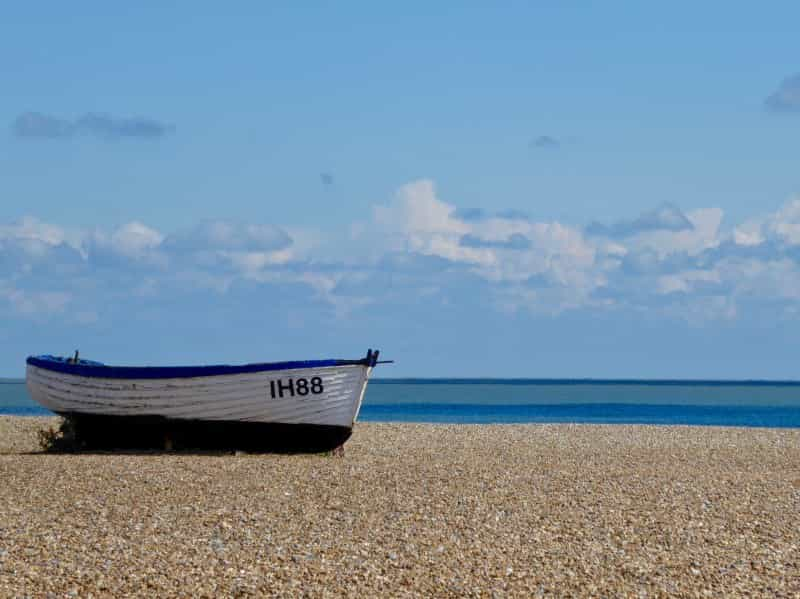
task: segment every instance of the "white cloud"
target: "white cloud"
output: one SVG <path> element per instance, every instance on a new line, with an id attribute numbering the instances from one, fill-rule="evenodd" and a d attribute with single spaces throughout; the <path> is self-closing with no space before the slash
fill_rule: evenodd
<path id="1" fill-rule="evenodd" d="M 22 316 L 38 318 L 47 317 L 57 314 L 63 313 L 71 298 L 70 293 L 59 291 L 28 291 L 0 284 L 0 297 L 8 302 L 13 312 Z"/>
<path id="2" fill-rule="evenodd" d="M 769 217 L 765 225 L 768 231 L 790 245 L 796 245 L 800 244 L 800 198 L 789 202 L 778 211 Z"/>
<path id="3" fill-rule="evenodd" d="M 689 293 L 692 289 L 693 283 L 699 282 L 712 283 L 719 283 L 721 280 L 720 273 L 716 271 L 702 270 L 686 270 L 675 274 L 663 275 L 658 278 L 658 293 L 667 294 L 678 292 Z"/>
<path id="4" fill-rule="evenodd" d="M 136 220 L 108 230 L 74 231 L 30 217 L 13 224 L 0 224 L 0 297 L 15 313 L 27 316 L 58 315 L 75 307 L 87 323 L 102 322 L 107 306 L 122 302 L 137 302 L 151 306 L 189 293 L 229 295 L 232 289 L 286 290 L 290 303 L 321 302 L 342 319 L 368 305 L 426 302 L 451 308 L 469 300 L 493 311 L 526 310 L 552 314 L 574 309 L 627 309 L 659 311 L 672 316 L 736 318 L 741 312 L 742 302 L 783 302 L 787 311 L 800 299 L 800 199 L 791 201 L 768 215 L 759 215 L 725 230 L 720 208 L 705 208 L 685 212 L 661 207 L 625 222 L 625 234 L 608 234 L 615 226 L 594 225 L 594 232 L 561 222 L 537 222 L 535 218 L 517 214 L 476 218 L 457 212 L 455 205 L 438 198 L 433 181 L 421 180 L 402 186 L 389 203 L 374 208 L 373 220 L 342 231 L 291 229 L 291 235 L 278 225 L 213 221 L 170 234 Z"/>
<path id="5" fill-rule="evenodd" d="M 755 222 L 749 221 L 734 228 L 733 233 L 733 239 L 735 244 L 742 246 L 755 246 L 759 245 L 765 241 L 761 229 L 761 224 Z"/>
<path id="6" fill-rule="evenodd" d="M 747 258 L 723 258 L 717 266 L 722 281 L 726 283 L 732 290 L 731 295 L 767 298 L 771 300 L 784 300 L 795 301 L 800 300 L 800 268 L 797 262 L 787 257 L 775 256 L 767 259 Z"/>
<path id="7" fill-rule="evenodd" d="M 720 231 L 723 215 L 722 209 L 716 208 L 708 208 L 691 211 L 686 214 L 686 219 L 691 223 L 693 227 L 674 230 L 665 229 L 655 230 L 650 230 L 635 234 L 627 242 L 627 248 L 640 250 L 647 249 L 653 250 L 662 258 L 674 253 L 685 252 L 691 255 L 696 255 L 704 251 L 718 246 L 720 242 Z"/>
<path id="8" fill-rule="evenodd" d="M 252 272 L 259 271 L 269 266 L 285 264 L 291 260 L 293 254 L 288 250 L 280 250 L 272 252 L 246 252 L 224 251 L 220 252 L 220 256 L 228 260 L 235 269 L 247 272 Z"/>
<path id="9" fill-rule="evenodd" d="M 291 245 L 292 240 L 286 232 L 278 227 L 266 224 L 246 224 L 218 220 L 205 222 L 190 229 L 178 232 L 167 237 L 164 244 L 166 248 L 172 251 L 235 251 L 254 252 L 271 251 L 285 249 Z"/>
<path id="10" fill-rule="evenodd" d="M 60 227 L 42 222 L 32 217 L 28 216 L 21 219 L 18 223 L 7 225 L 0 225 L 0 239 L 5 240 L 9 239 L 35 241 L 48 245 L 54 246 L 65 242 L 66 238 L 65 231 Z"/>
<path id="11" fill-rule="evenodd" d="M 46 256 L 49 251 L 60 246 L 64 246 L 76 250 L 80 249 L 82 236 L 80 232 L 72 231 L 53 224 L 46 223 L 30 216 L 26 216 L 16 223 L 6 224 L 0 224 L 0 248 L 14 247 L 33 258 Z"/>
<path id="12" fill-rule="evenodd" d="M 86 256 L 92 263 L 120 267 L 126 263 L 140 263 L 146 266 L 166 268 L 167 264 L 167 257 L 159 250 L 164 238 L 160 232 L 141 223 L 136 221 L 122 225 L 109 232 L 97 229 L 88 234 L 83 246 Z"/>
<path id="13" fill-rule="evenodd" d="M 490 251 L 477 248 L 462 247 L 460 243 L 461 236 L 470 232 L 471 228 L 468 224 L 455 217 L 456 207 L 437 199 L 433 182 L 429 180 L 420 180 L 402 186 L 395 195 L 394 201 L 389 206 L 377 206 L 374 211 L 376 225 L 389 234 L 395 249 L 402 249 L 427 255 L 438 256 L 452 261 L 476 264 L 490 264 L 494 258 Z"/>
<path id="14" fill-rule="evenodd" d="M 470 267 L 472 271 L 491 281 L 520 281 L 546 272 L 561 284 L 578 283 L 585 286 L 591 277 L 587 277 L 585 271 L 594 265 L 595 251 L 586 241 L 579 230 L 559 223 L 538 223 L 519 217 L 515 218 L 493 217 L 482 220 L 465 220 L 459 218 L 455 207 L 438 199 L 432 181 L 424 180 L 405 185 L 399 190 L 391 206 L 380 206 L 375 209 L 375 218 L 377 225 L 392 233 L 396 242 L 394 248 L 430 256 L 434 256 Z M 511 239 L 522 240 L 528 243 L 508 244 Z M 468 236 L 476 241 L 466 244 L 462 241 Z"/>
<path id="15" fill-rule="evenodd" d="M 409 235 L 425 233 L 447 235 L 462 235 L 470 230 L 462 221 L 454 217 L 455 207 L 439 200 L 436 196 L 434 184 L 431 180 L 419 180 L 402 186 L 397 192 L 393 204 L 389 206 L 379 206 L 375 208 L 375 217 L 378 222 L 390 228 L 398 228 Z"/>
<path id="16" fill-rule="evenodd" d="M 776 211 L 772 213 L 755 217 L 734 228 L 733 239 L 736 244 L 743 246 L 757 246 L 769 241 L 787 245 L 800 245 L 800 198 L 796 198 L 789 201 Z"/>
<path id="17" fill-rule="evenodd" d="M 235 223 L 230 221 L 208 221 L 192 228 L 167 236 L 161 245 L 162 250 L 177 262 L 192 264 L 201 268 L 231 270 L 252 274 L 270 266 L 285 264 L 294 258 L 292 238 L 282 229 L 272 225 Z"/>
<path id="18" fill-rule="evenodd" d="M 643 233 L 657 231 L 684 231 L 693 229 L 693 222 L 674 205 L 667 203 L 645 212 L 633 220 L 624 220 L 608 225 L 595 222 L 587 226 L 587 233 L 591 235 L 619 238 L 624 238 Z"/>
<path id="19" fill-rule="evenodd" d="M 122 254 L 134 256 L 157 248 L 164 241 L 164 236 L 157 231 L 138 222 L 131 222 L 119 228 L 113 232 L 110 238 L 110 242 L 113 247 Z"/>

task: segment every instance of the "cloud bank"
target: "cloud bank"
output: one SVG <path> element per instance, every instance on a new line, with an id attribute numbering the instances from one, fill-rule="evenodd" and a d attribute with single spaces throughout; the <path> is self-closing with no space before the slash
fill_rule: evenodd
<path id="1" fill-rule="evenodd" d="M 587 225 L 543 221 L 518 213 L 461 211 L 439 197 L 432 180 L 419 180 L 400 187 L 390 201 L 376 205 L 369 220 L 323 238 L 277 225 L 213 220 L 170 232 L 136 221 L 115 228 L 74 230 L 33 217 L 0 225 L 0 307 L 19 317 L 37 320 L 59 317 L 95 324 L 114 317 L 115 306 L 135 311 L 200 298 L 223 307 L 235 293 L 258 304 L 268 294 L 295 307 L 310 306 L 337 319 L 355 318 L 365 306 L 470 306 L 484 314 L 533 313 L 550 316 L 576 310 L 603 313 L 611 311 L 646 312 L 695 323 L 736 320 L 751 311 L 766 308 L 787 318 L 797 318 L 800 295 L 800 199 L 792 200 L 776 210 L 724 228 L 722 210 L 711 207 L 684 212 L 674 205 L 661 205 L 624 221 Z"/>
<path id="2" fill-rule="evenodd" d="M 148 118 L 140 117 L 120 118 L 100 113 L 87 113 L 73 120 L 65 119 L 37 112 L 28 112 L 18 116 L 12 124 L 11 129 L 14 135 L 19 138 L 38 140 L 68 139 L 82 136 L 99 138 L 104 140 L 143 139 L 153 140 L 162 138 L 174 131 L 173 126 Z"/>

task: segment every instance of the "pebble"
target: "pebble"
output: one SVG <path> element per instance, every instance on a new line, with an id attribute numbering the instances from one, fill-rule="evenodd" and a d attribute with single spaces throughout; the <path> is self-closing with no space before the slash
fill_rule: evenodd
<path id="1" fill-rule="evenodd" d="M 57 424 L 57 419 L 0 417 L 0 597 L 53 596 L 157 596 L 161 597 L 278 596 L 530 597 L 535 596 L 721 596 L 790 597 L 800 595 L 800 430 L 783 429 L 659 426 L 358 424 L 343 456 L 165 452 L 44 454 L 38 450 L 36 430 Z"/>

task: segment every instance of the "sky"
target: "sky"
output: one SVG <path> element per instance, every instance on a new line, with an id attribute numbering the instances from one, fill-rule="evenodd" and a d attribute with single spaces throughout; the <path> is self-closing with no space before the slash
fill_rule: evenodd
<path id="1" fill-rule="evenodd" d="M 0 22 L 0 376 L 22 376 L 27 354 L 71 352 L 115 364 L 228 363 L 357 356 L 374 346 L 396 361 L 381 376 L 713 378 L 799 378 L 795 360 L 800 330 L 800 49 L 797 39 L 800 5 L 792 2 L 616 3 L 450 2 L 237 3 L 233 8 L 213 2 L 176 2 L 121 6 L 91 1 L 73 5 L 33 2 L 3 7 Z"/>

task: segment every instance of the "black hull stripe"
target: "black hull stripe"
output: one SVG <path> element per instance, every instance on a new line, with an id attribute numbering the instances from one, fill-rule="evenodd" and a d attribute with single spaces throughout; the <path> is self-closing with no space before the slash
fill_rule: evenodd
<path id="1" fill-rule="evenodd" d="M 72 423 L 80 448 L 105 450 L 158 449 L 242 450 L 256 452 L 317 452 L 330 450 L 340 446 L 351 436 L 352 431 L 350 427 L 327 425 L 272 423 L 242 421 L 227 421 L 171 419 L 158 416 L 114 416 L 69 412 L 60 414 Z"/>

